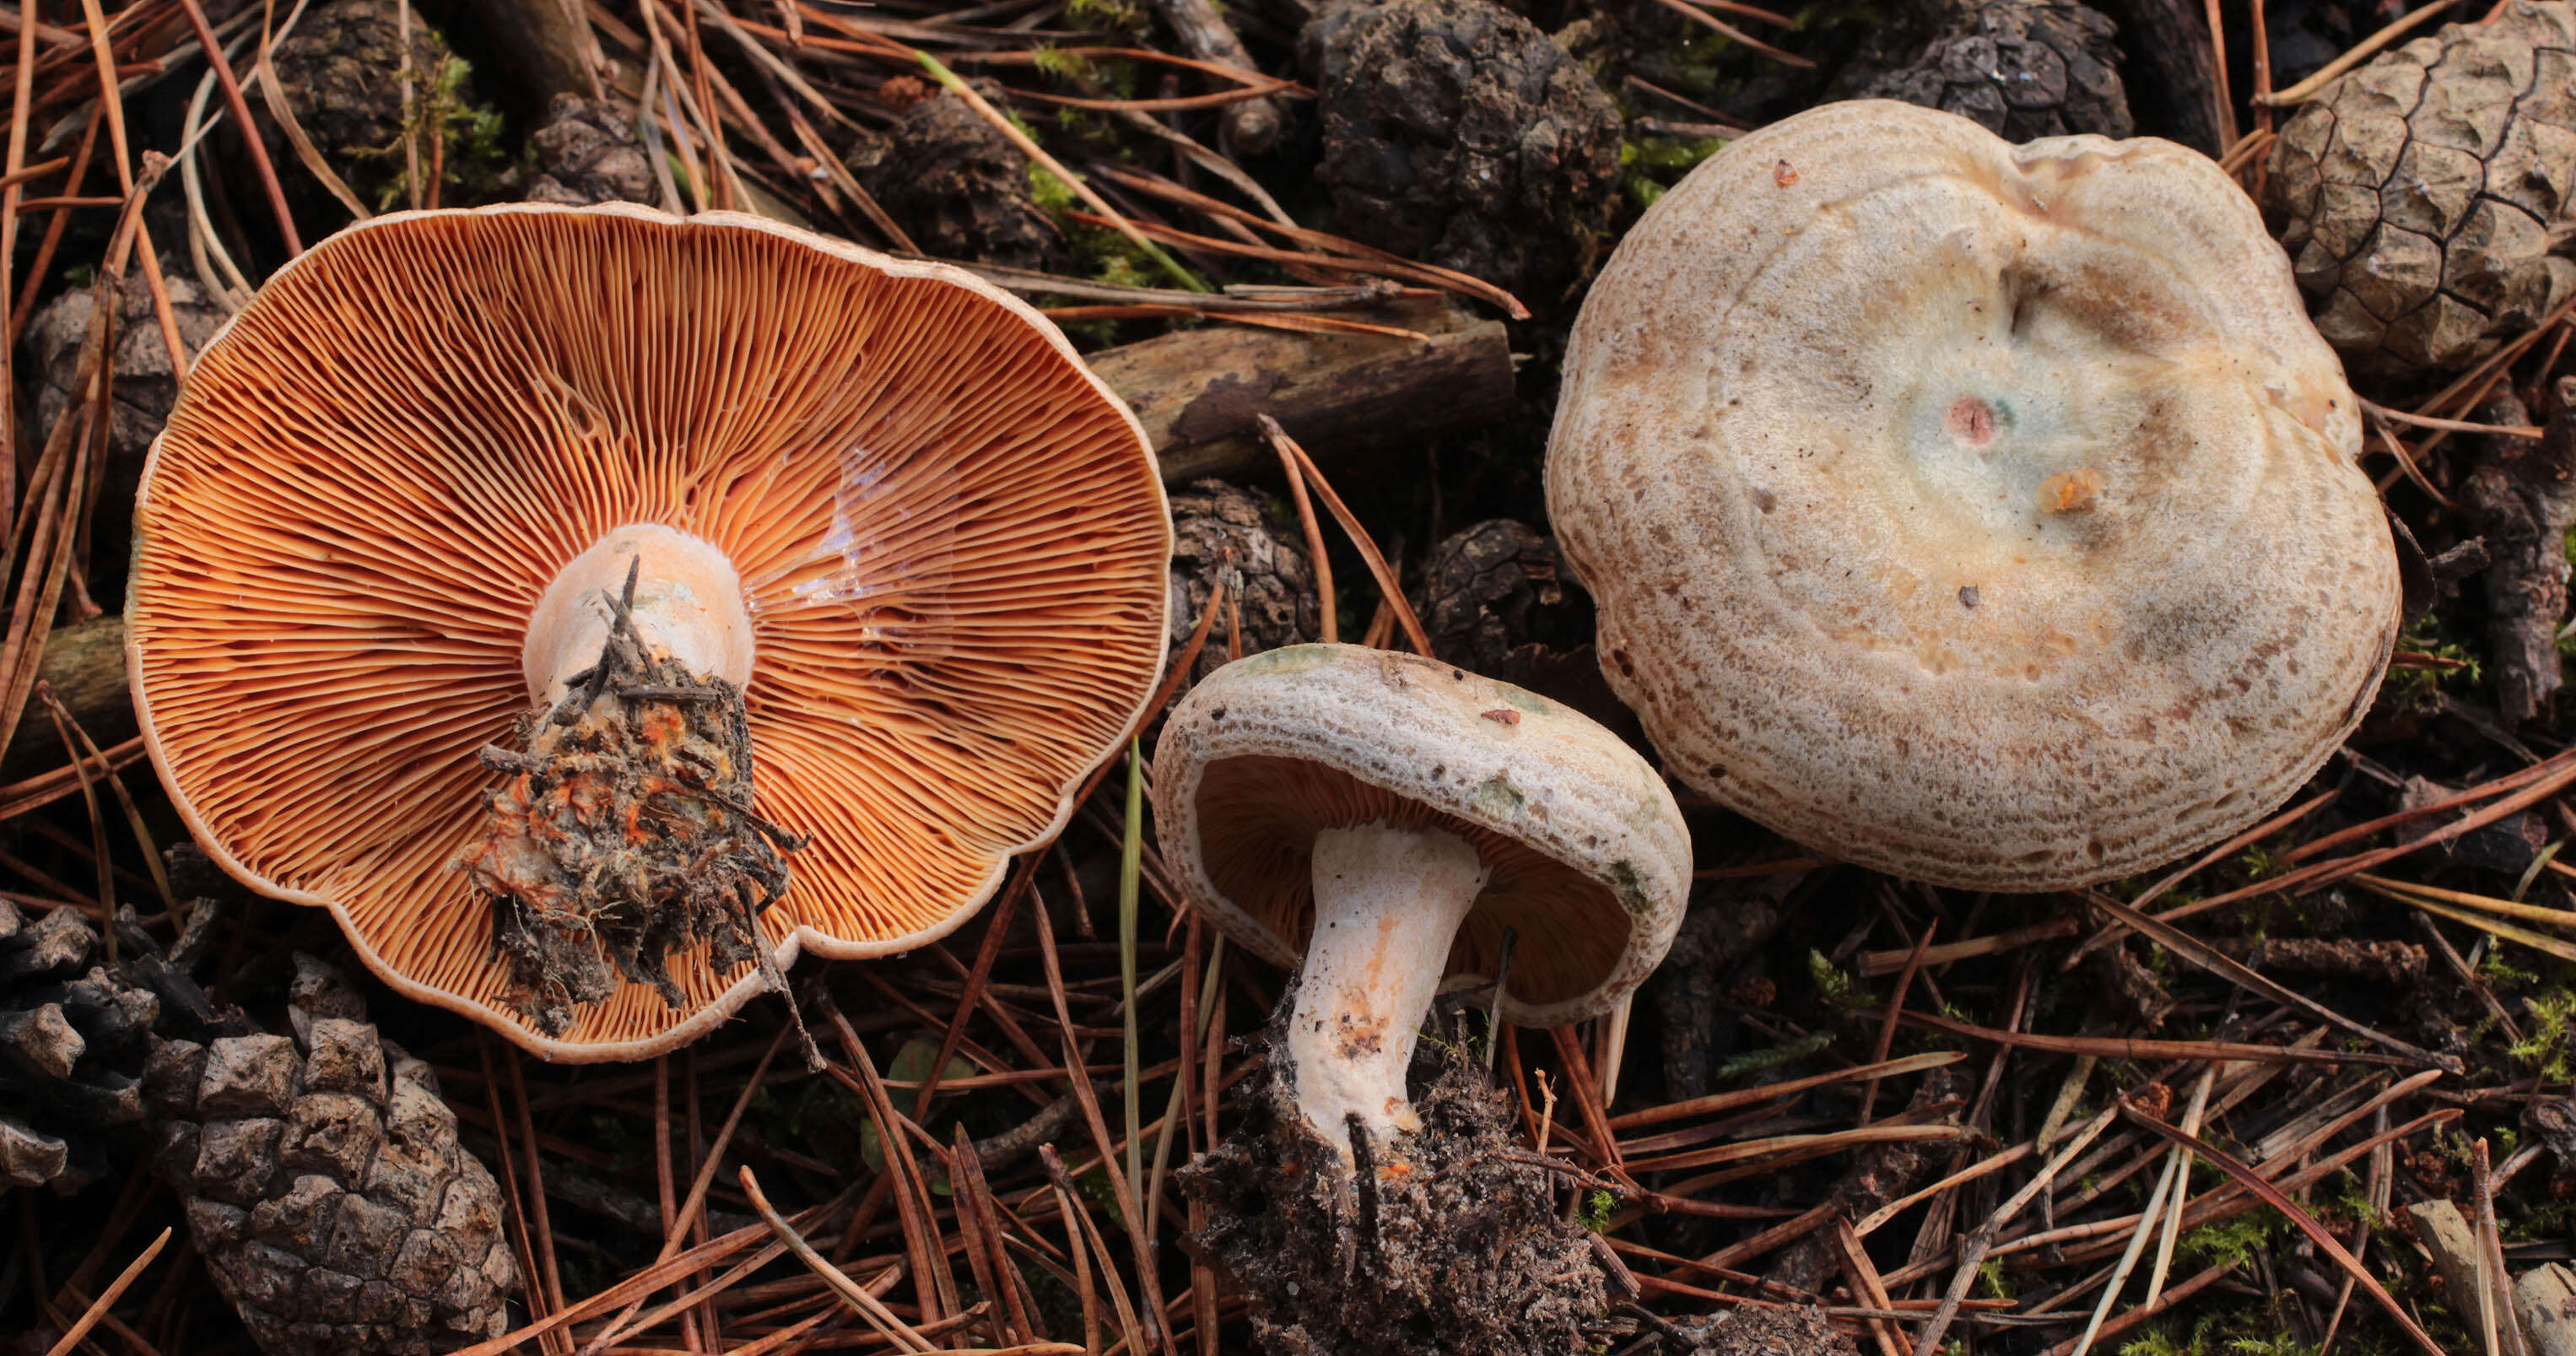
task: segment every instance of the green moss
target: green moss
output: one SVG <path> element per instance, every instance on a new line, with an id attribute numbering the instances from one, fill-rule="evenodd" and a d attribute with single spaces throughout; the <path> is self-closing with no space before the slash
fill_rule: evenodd
<path id="1" fill-rule="evenodd" d="M 1811 949 L 1808 958 L 1808 969 L 1820 1000 L 1831 1008 L 1858 1009 L 1869 1005 L 1870 998 L 1852 976 L 1835 965 L 1820 951 Z"/>
<path id="2" fill-rule="evenodd" d="M 2576 1024 L 2576 992 L 2563 988 L 2524 1000 L 2527 1023 L 2525 1039 L 2508 1047 L 2508 1055 L 2519 1065 L 2534 1072 L 2543 1083 L 2564 1083 L 2576 1078 L 2576 1062 L 2571 1062 L 2570 1031 Z"/>
<path id="3" fill-rule="evenodd" d="M 2436 616 L 2429 614 L 2401 631 L 2395 649 L 2458 663 L 2456 667 L 2390 667 L 2384 684 L 2386 691 L 2408 707 L 2419 710 L 2429 709 L 2443 690 L 2473 691 L 2484 679 L 2481 651 L 2450 636 Z"/>
<path id="4" fill-rule="evenodd" d="M 423 175 L 429 171 L 434 142 L 442 143 L 440 190 L 456 189 L 466 199 L 484 199 L 503 187 L 514 165 L 502 142 L 503 121 L 499 111 L 472 101 L 467 87 L 473 69 L 464 59 L 443 53 L 416 93 L 405 132 L 386 145 L 356 152 L 357 159 L 388 163 L 385 180 L 376 190 L 377 208 L 390 211 L 408 197 L 404 157 L 406 141 L 417 146 Z"/>

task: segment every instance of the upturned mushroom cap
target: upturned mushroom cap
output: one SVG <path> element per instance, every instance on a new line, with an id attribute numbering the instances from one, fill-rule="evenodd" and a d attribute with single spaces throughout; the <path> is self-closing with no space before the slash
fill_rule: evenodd
<path id="1" fill-rule="evenodd" d="M 1818 107 L 1739 140 L 1703 164 L 1644 216 L 1593 288 L 1572 336 L 1546 473 L 1551 514 L 1565 551 L 1598 601 L 1602 667 L 1682 781 L 1792 838 L 1850 861 L 1940 884 L 2036 891 L 2120 876 L 2224 838 L 2286 799 L 2358 723 L 2379 683 L 2398 621 L 2398 570 L 2380 502 L 2360 470 L 2357 408 L 2335 357 L 2303 315 L 2288 263 L 2239 189 L 2208 159 L 2163 141 L 2069 137 L 2011 146 L 1964 119 L 1891 102 Z"/>
<path id="2" fill-rule="evenodd" d="M 785 900 L 760 918 L 782 965 L 806 947 L 835 958 L 896 953 L 948 932 L 990 896 L 1009 859 L 1059 827 L 1079 779 L 1121 739 L 1152 690 L 1163 659 L 1169 522 L 1151 453 L 1135 421 L 1040 315 L 960 270 L 885 257 L 747 215 L 517 207 L 383 216 L 326 241 L 283 270 L 204 352 L 144 474 L 129 616 L 132 687 L 152 755 L 180 812 L 211 857 L 266 894 L 332 910 L 368 965 L 406 995 L 462 1011 L 553 1059 L 632 1059 L 686 1042 L 738 1007 L 762 982 L 749 964 L 711 975 L 703 952 L 672 968 L 686 996 L 678 1010 L 633 983 L 548 1040 L 503 998 L 490 906 L 450 864 L 477 827 L 494 774 L 476 760 L 531 703 L 521 641 L 550 579 L 617 527 L 662 525 L 715 545 L 737 570 L 754 643 L 746 695 L 760 816 L 808 835 Z"/>
<path id="3" fill-rule="evenodd" d="M 1153 789 L 1158 841 L 1186 896 L 1226 933 L 1271 961 L 1294 970 L 1306 950 L 1314 911 L 1309 859 L 1319 829 L 1375 823 L 1452 832 L 1474 845 L 1491 874 L 1446 958 L 1452 980 L 1490 980 L 1505 929 L 1518 930 L 1504 1011 L 1522 1025 L 1553 1026 L 1602 1013 L 1645 978 L 1666 952 L 1683 914 L 1691 874 L 1689 837 L 1671 794 L 1650 764 L 1604 728 L 1563 705 L 1427 658 L 1344 645 L 1300 645 L 1240 659 L 1202 681 L 1173 709 L 1155 755 Z"/>

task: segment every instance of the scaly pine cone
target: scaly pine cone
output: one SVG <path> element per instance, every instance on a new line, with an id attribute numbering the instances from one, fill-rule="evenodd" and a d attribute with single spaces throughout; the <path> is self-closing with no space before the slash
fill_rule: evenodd
<path id="1" fill-rule="evenodd" d="M 506 1328 L 505 1297 L 520 1288 L 519 1270 L 501 1231 L 501 1193 L 487 1169 L 458 1143 L 456 1120 L 428 1066 L 379 1038 L 348 989 L 319 964 L 299 955 L 294 1038 L 268 1034 L 158 1043 L 145 1074 L 144 1096 L 160 1122 L 156 1168 L 181 1192 L 194 1241 L 215 1280 L 267 1356 L 428 1356 L 498 1335 Z"/>
<path id="2" fill-rule="evenodd" d="M 657 184 L 630 117 L 614 102 L 559 93 L 553 98 L 547 123 L 530 136 L 537 170 L 526 191 L 527 200 L 578 206 L 615 201 L 653 203 L 658 200 Z"/>
<path id="3" fill-rule="evenodd" d="M 2083 132 L 2127 138 L 2134 126 L 2118 67 L 2121 58 L 2112 19 L 2082 4 L 1986 0 L 1951 4 L 1935 18 L 1930 36 L 1912 41 L 1874 41 L 1841 78 L 1849 97 L 1893 99 L 1963 115 L 2014 142 Z"/>
<path id="4" fill-rule="evenodd" d="M 10 902 L 0 899 L 0 1108 L 0 1186 L 49 1187 L 68 1194 L 110 1172 L 109 1144 L 136 1134 L 146 1114 L 137 1074 L 143 1067 L 147 1037 L 162 1009 L 155 995 L 100 964 L 99 937 L 83 914 L 66 907 L 30 921 Z"/>
<path id="5" fill-rule="evenodd" d="M 1348 3 L 1325 11 L 1301 36 L 1301 54 L 1316 76 L 1325 137 L 1317 178 L 1331 189 L 1340 229 L 1362 243 L 1489 280 L 1536 303 L 1588 270 L 1604 238 L 1615 194 L 1622 130 L 1617 107 L 1565 49 L 1526 20 L 1486 0 L 1394 0 L 1382 5 Z"/>
<path id="6" fill-rule="evenodd" d="M 848 159 L 865 187 L 922 250 L 934 256 L 1029 269 L 1045 269 L 1062 256 L 1062 240 L 1052 220 L 1035 203 L 1026 159 L 1008 139 L 955 94 L 939 93 L 912 104 L 886 134 L 862 137 Z"/>
<path id="7" fill-rule="evenodd" d="M 1425 559 L 1413 604 L 1439 659 L 1479 672 L 1497 675 L 1512 667 L 1513 652 L 1534 644 L 1567 652 L 1589 644 L 1593 628 L 1587 597 L 1566 582 L 1571 575 L 1552 539 L 1515 520 L 1492 518 L 1442 538 Z"/>
<path id="8" fill-rule="evenodd" d="M 2343 78 L 2287 122 L 2271 155 L 2268 197 L 2321 331 L 2357 371 L 2381 375 L 2465 367 L 2532 326 L 2576 289 L 2576 264 L 2564 256 L 2576 225 L 2576 6 L 2561 0 L 2514 0 L 2491 25 L 2453 25 L 2380 56 Z"/>
<path id="9" fill-rule="evenodd" d="M 152 440 L 158 436 L 177 398 L 178 388 L 148 282 L 139 263 L 126 276 L 118 292 L 105 361 L 113 377 L 106 473 L 101 503 L 131 505 Z M 38 436 L 48 436 L 62 417 L 78 415 L 74 397 L 81 351 L 98 304 L 91 287 L 73 287 L 53 298 L 32 316 L 26 339 L 42 377 L 35 396 Z M 230 316 L 205 293 L 182 255 L 164 255 L 161 260 L 166 290 L 183 345 L 192 353 L 201 352 Z M 91 596 L 109 609 L 120 606 L 129 553 L 131 514 L 104 511 L 91 516 Z"/>
<path id="10" fill-rule="evenodd" d="M 1229 561 L 1234 570 L 1230 614 L 1217 617 L 1193 670 L 1192 681 L 1202 679 L 1227 662 L 1232 617 L 1240 617 L 1243 653 L 1250 654 L 1316 639 L 1320 631 L 1319 607 L 1312 568 L 1293 525 L 1282 522 L 1255 496 L 1227 482 L 1209 477 L 1169 496 L 1176 540 L 1170 572 L 1170 633 L 1175 652 L 1187 642 Z"/>

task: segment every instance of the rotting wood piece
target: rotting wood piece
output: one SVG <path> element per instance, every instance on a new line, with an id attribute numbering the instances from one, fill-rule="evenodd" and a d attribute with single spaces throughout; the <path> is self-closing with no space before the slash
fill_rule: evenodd
<path id="1" fill-rule="evenodd" d="M 1134 410 L 1154 447 L 1166 485 L 1207 476 L 1235 476 L 1269 461 L 1253 430 L 1256 416 L 1270 413 L 1299 443 L 1319 449 L 1327 463 L 1502 419 L 1510 410 L 1515 388 L 1505 327 L 1435 299 L 1411 299 L 1359 317 L 1426 335 L 1422 340 L 1359 334 L 1317 334 L 1242 327 L 1209 328 L 1165 336 L 1093 354 L 1088 363 Z"/>
<path id="2" fill-rule="evenodd" d="M 2529 1356 L 2576 1356 L 2576 1272 L 2563 1265 L 2550 1264 L 2525 1272 L 2514 1285 L 2514 1311 L 2521 1324 Z"/>
<path id="3" fill-rule="evenodd" d="M 2561 683 L 2556 633 L 2567 611 L 2567 563 L 2564 546 L 2569 525 L 2576 522 L 2576 377 L 2557 382 L 2556 409 L 2541 439 L 2488 435 L 2484 453 L 2461 489 L 2463 501 L 2493 554 L 2485 585 L 2489 609 L 2489 645 L 2496 672 L 2499 705 L 2508 722 L 2526 722 L 2545 709 Z M 2481 421 L 2507 426 L 2528 425 L 2530 412 L 2508 390 L 2479 410 Z"/>
<path id="4" fill-rule="evenodd" d="M 46 641 L 37 679 L 49 685 L 82 729 L 103 749 L 133 737 L 136 729 L 125 664 L 125 629 L 121 616 L 105 615 L 53 631 Z M 55 725 L 40 706 L 31 706 L 0 754 L 0 784 L 12 783 L 61 766 L 70 760 Z"/>

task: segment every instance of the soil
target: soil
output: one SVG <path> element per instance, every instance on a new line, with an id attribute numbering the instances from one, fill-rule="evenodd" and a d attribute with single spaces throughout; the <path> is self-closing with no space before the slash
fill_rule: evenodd
<path id="1" fill-rule="evenodd" d="M 668 969 L 670 955 L 706 942 L 717 974 L 754 960 L 785 990 L 755 919 L 790 887 L 787 859 L 803 840 L 754 814 L 751 745 L 741 691 L 723 678 L 694 675 L 673 659 L 648 652 L 632 622 L 635 577 L 631 571 L 601 658 L 561 701 L 520 718 L 516 751 L 487 746 L 482 760 L 507 779 L 491 792 L 486 828 L 458 863 L 492 902 L 496 951 L 508 963 L 520 1009 L 550 1035 L 569 1027 L 578 1007 L 605 1001 L 625 982 L 650 984 L 674 1008 L 684 1000 Z"/>
<path id="2" fill-rule="evenodd" d="M 1292 984 L 1266 1037 L 1270 1053 L 1230 1138 L 1178 1175 L 1184 1193 L 1207 1206 L 1212 1223 L 1197 1242 L 1254 1301 L 1253 1331 L 1269 1356 L 1319 1356 L 1363 1352 L 1402 1356 L 1552 1356 L 1584 1349 L 1589 1325 L 1604 1314 L 1608 1291 L 1585 1232 L 1558 1215 L 1551 1177 L 1521 1145 L 1509 1100 L 1457 1043 L 1427 1038 L 1417 1050 L 1412 1075 L 1422 1130 L 1373 1150 L 1356 1183 L 1338 1150 L 1316 1136 L 1293 1101 L 1293 1072 L 1279 1038 L 1295 998 Z"/>

